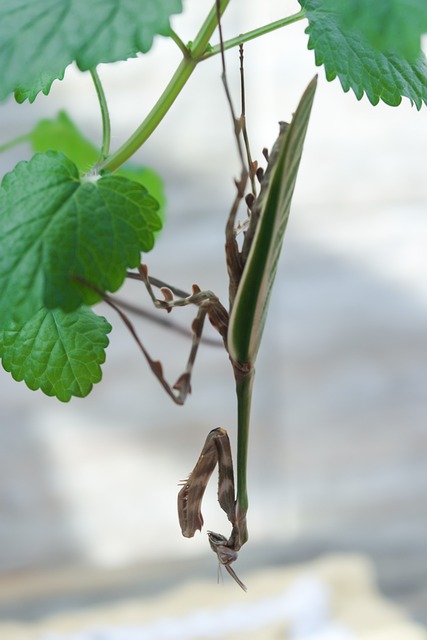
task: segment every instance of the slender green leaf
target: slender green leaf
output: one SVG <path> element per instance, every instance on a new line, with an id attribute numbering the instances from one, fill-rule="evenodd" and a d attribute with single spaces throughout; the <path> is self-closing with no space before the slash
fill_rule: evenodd
<path id="1" fill-rule="evenodd" d="M 75 60 L 80 70 L 87 70 L 101 63 L 113 62 L 135 57 L 138 52 L 146 52 L 151 48 L 154 36 L 158 34 L 169 35 L 169 19 L 172 14 L 182 12 L 182 0 L 129 0 L 22 0 L 0 0 L 0 8 L 0 100 L 18 88 L 18 100 L 28 98 L 32 102 L 40 90 L 47 94 L 53 81 L 62 77 L 67 66 Z"/>
<path id="2" fill-rule="evenodd" d="M 100 365 L 105 362 L 105 350 L 109 342 L 107 335 L 111 330 L 110 324 L 102 317 L 95 314 L 90 308 L 82 307 L 68 314 L 58 310 L 41 309 L 28 321 L 20 323 L 12 323 L 0 331 L 0 354 L 4 369 L 12 374 L 16 381 L 24 381 L 31 390 L 41 389 L 47 396 L 56 396 L 60 401 L 67 402 L 73 396 L 84 397 L 91 391 L 93 384 L 99 382 L 102 376 Z"/>
<path id="3" fill-rule="evenodd" d="M 107 176 L 94 181 L 80 181 L 77 167 L 63 154 L 52 152 L 37 154 L 28 162 L 20 162 L 13 171 L 4 177 L 0 191 L 0 309 L 1 327 L 11 319 L 19 321 L 26 320 L 43 306 L 71 311 L 83 304 L 92 304 L 101 298 L 100 292 L 117 290 L 124 280 L 127 268 L 134 268 L 140 263 L 140 251 L 149 251 L 154 243 L 154 233 L 162 227 L 157 214 L 157 203 L 140 184 L 118 176 Z"/>
<path id="4" fill-rule="evenodd" d="M 299 0 L 310 23 L 306 31 L 309 35 L 308 47 L 315 50 L 315 60 L 317 65 L 324 65 L 326 77 L 331 82 L 337 75 L 345 92 L 352 89 L 359 100 L 366 94 L 371 103 L 375 106 L 380 100 L 392 106 L 399 106 L 403 97 L 407 97 L 419 110 L 423 103 L 427 104 L 427 62 L 421 51 L 413 61 L 409 61 L 395 50 L 389 51 L 382 51 L 373 46 L 366 36 L 364 32 L 345 22 L 340 7 L 346 4 L 333 0 Z"/>
<path id="5" fill-rule="evenodd" d="M 233 361 L 254 363 L 262 337 L 270 296 L 276 273 L 289 213 L 310 115 L 317 84 L 317 75 L 310 83 L 303 95 L 291 123 L 284 134 L 280 136 L 277 153 L 272 154 L 271 159 L 273 164 L 269 164 L 266 174 L 267 183 L 263 188 L 260 216 L 252 244 L 237 292 L 230 317 L 228 333 L 228 346 L 230 355 Z"/>

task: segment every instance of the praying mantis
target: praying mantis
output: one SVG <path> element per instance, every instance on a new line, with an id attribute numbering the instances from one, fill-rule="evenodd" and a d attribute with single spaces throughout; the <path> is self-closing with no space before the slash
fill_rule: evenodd
<path id="1" fill-rule="evenodd" d="M 228 539 L 220 534 L 208 532 L 209 542 L 219 561 L 242 588 L 247 590 L 230 565 L 237 559 L 237 554 L 248 538 L 247 521 L 248 501 L 246 475 L 251 402 L 256 358 L 260 344 L 288 217 L 317 82 L 316 76 L 306 89 L 290 124 L 280 123 L 280 132 L 271 152 L 265 173 L 257 172 L 260 179 L 260 191 L 256 197 L 252 192 L 247 200 L 249 212 L 248 225 L 241 249 L 237 245 L 235 230 L 237 209 L 243 196 L 242 187 L 246 180 L 245 174 L 237 185 L 237 195 L 229 216 L 226 229 L 226 251 L 229 280 L 230 314 L 226 332 L 218 328 L 223 338 L 235 376 L 237 403 L 237 492 L 235 497 L 232 457 L 226 431 L 220 427 L 210 432 L 194 469 L 178 494 L 178 511 L 183 536 L 190 537 L 204 525 L 200 509 L 205 488 L 217 462 L 219 467 L 218 500 L 233 528 Z"/>
<path id="2" fill-rule="evenodd" d="M 234 373 L 237 403 L 237 458 L 236 493 L 231 449 L 227 431 L 222 428 L 213 429 L 208 435 L 196 465 L 187 480 L 183 481 L 178 496 L 178 515 L 183 536 L 192 537 L 203 525 L 201 502 L 210 477 L 217 463 L 219 468 L 218 501 L 232 526 L 229 538 L 208 530 L 209 544 L 220 562 L 243 590 L 247 590 L 230 565 L 237 559 L 238 552 L 248 539 L 247 514 L 248 509 L 247 464 L 251 403 L 256 359 L 264 328 L 270 296 L 276 273 L 317 83 L 317 76 L 309 83 L 289 124 L 281 122 L 279 135 L 270 153 L 264 152 L 267 162 L 265 172 L 252 162 L 247 139 L 243 97 L 241 118 L 235 118 L 226 80 L 223 50 L 223 81 L 233 119 L 235 135 L 242 164 L 241 177 L 235 181 L 236 195 L 229 214 L 226 229 L 225 251 L 229 281 L 229 310 L 224 306 L 213 292 L 202 290 L 194 284 L 191 294 L 149 276 L 146 265 L 140 265 L 138 273 L 129 272 L 127 277 L 142 280 L 156 308 L 170 312 L 173 308 L 191 304 L 197 306 L 197 314 L 192 326 L 192 344 L 185 371 L 172 386 L 164 377 L 161 363 L 151 358 L 126 315 L 107 295 L 103 299 L 116 309 L 136 340 L 151 369 L 173 401 L 182 406 L 191 390 L 191 376 L 206 316 L 221 336 Z M 240 247 L 237 238 L 237 213 L 244 198 L 248 214 Z M 243 54 L 241 48 L 241 68 L 243 88 Z M 153 287 L 160 290 L 162 298 L 156 297 Z M 246 195 L 248 181 L 251 189 Z M 242 149 L 246 148 L 246 162 Z M 221 26 L 218 20 L 221 41 Z"/>

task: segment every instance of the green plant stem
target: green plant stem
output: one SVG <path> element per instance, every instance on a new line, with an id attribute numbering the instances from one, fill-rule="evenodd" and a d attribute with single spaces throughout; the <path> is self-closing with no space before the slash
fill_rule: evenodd
<path id="1" fill-rule="evenodd" d="M 115 171 L 127 161 L 144 143 L 150 136 L 162 120 L 172 105 L 195 68 L 196 64 L 192 59 L 185 58 L 181 62 L 167 86 L 157 102 L 148 114 L 142 123 L 124 144 L 103 163 L 99 166 L 100 170 L 104 170 Z"/>
<path id="2" fill-rule="evenodd" d="M 108 106 L 102 84 L 98 74 L 94 67 L 90 72 L 96 91 L 100 107 L 102 119 L 102 143 L 98 165 L 100 163 L 108 156 L 109 152 L 111 139 L 111 127 Z"/>
<path id="3" fill-rule="evenodd" d="M 135 153 L 155 130 L 170 108 L 185 85 L 207 48 L 209 40 L 217 25 L 216 3 L 214 4 L 193 42 L 190 52 L 191 56 L 184 57 L 164 91 L 155 105 L 138 128 L 126 142 L 113 154 L 100 165 L 100 170 L 115 171 Z M 223 14 L 231 0 L 220 0 L 220 13 Z"/>
<path id="4" fill-rule="evenodd" d="M 177 45 L 185 57 L 192 54 L 191 53 L 189 49 L 174 30 L 170 29 L 169 34 L 171 38 Z"/>
<path id="5" fill-rule="evenodd" d="M 223 42 L 224 50 L 227 50 L 250 41 L 280 28 L 287 26 L 303 19 L 306 17 L 304 11 L 302 10 L 297 13 L 286 17 L 235 37 Z M 211 47 L 203 56 L 203 60 L 205 60 L 220 53 L 221 49 L 221 45 L 219 44 Z"/>
<path id="6" fill-rule="evenodd" d="M 31 133 L 27 133 L 19 136 L 1 145 L 0 146 L 0 153 L 4 152 L 20 144 L 25 142 L 30 141 L 31 135 Z"/>
<path id="7" fill-rule="evenodd" d="M 247 480 L 247 466 L 248 450 L 250 419 L 252 392 L 255 370 L 252 366 L 247 373 L 236 376 L 236 381 L 238 436 L 237 461 L 237 490 L 236 501 L 240 514 L 245 516 L 248 509 Z M 240 540 L 243 545 L 245 540 Z M 247 532 L 243 535 L 247 536 Z"/>

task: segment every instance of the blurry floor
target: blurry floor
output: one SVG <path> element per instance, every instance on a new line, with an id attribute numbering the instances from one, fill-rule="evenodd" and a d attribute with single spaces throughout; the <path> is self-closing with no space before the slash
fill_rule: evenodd
<path id="1" fill-rule="evenodd" d="M 31 616 L 32 605 L 36 604 L 34 597 L 34 575 L 26 585 L 27 591 L 33 595 L 26 599 L 15 581 L 8 587 L 15 595 L 22 594 L 22 611 L 26 610 L 26 615 L 6 614 L 0 621 L 0 634 L 9 640 L 199 640 L 206 638 L 269 640 L 386 640 L 426 640 L 427 631 L 410 620 L 403 609 L 388 601 L 377 591 L 374 569 L 363 556 L 349 554 L 325 555 L 310 563 L 252 569 L 247 573 L 248 593 L 244 593 L 230 580 L 218 585 L 194 572 L 191 579 L 181 581 L 182 566 L 168 566 L 169 581 L 161 588 L 157 588 L 162 572 L 158 567 L 153 571 L 146 567 L 105 575 L 78 571 L 38 576 L 37 589 L 44 593 L 45 605 L 50 597 L 50 604 L 44 612 L 38 600 L 37 615 Z M 4 600 L 5 587 L 0 582 L 0 599 Z"/>
<path id="2" fill-rule="evenodd" d="M 128 600 L 160 597 L 166 590 L 201 580 L 206 581 L 214 592 L 224 587 L 216 584 L 216 564 L 214 558 L 209 556 L 201 559 L 176 560 L 165 563 L 154 562 L 107 570 L 84 566 L 60 567 L 35 571 L 23 571 L 3 576 L 0 580 L 0 621 L 32 623 L 57 615 L 67 614 L 71 617 L 90 608 L 111 606 Z M 249 593 L 257 588 L 257 573 L 271 569 L 279 569 L 291 571 L 308 562 L 317 562 L 340 552 L 342 559 L 353 558 L 355 548 L 362 564 L 371 563 L 370 571 L 373 584 L 390 603 L 400 607 L 413 619 L 427 627 L 427 597 L 425 559 L 425 544 L 389 545 L 366 541 L 361 544 L 360 536 L 356 533 L 353 540 L 350 535 L 339 539 L 315 540 L 305 539 L 293 544 L 264 548 L 248 548 L 242 551 L 235 568 L 239 575 L 247 584 Z M 241 593 L 224 571 L 223 582 L 235 588 L 234 595 Z"/>

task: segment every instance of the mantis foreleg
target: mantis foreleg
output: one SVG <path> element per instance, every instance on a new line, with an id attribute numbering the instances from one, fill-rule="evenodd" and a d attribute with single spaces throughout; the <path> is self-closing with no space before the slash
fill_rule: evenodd
<path id="1" fill-rule="evenodd" d="M 239 542 L 241 537 L 239 531 L 240 522 L 236 518 L 236 507 L 233 464 L 230 444 L 227 432 L 222 428 L 217 428 L 209 432 L 198 460 L 188 479 L 184 483 L 178 495 L 178 513 L 182 534 L 186 537 L 193 537 L 197 529 L 201 530 L 204 521 L 201 511 L 201 503 L 209 480 L 217 463 L 219 468 L 218 475 L 218 501 L 233 526 L 230 539 L 209 530 L 208 535 L 211 548 L 217 555 L 219 561 L 242 588 L 247 589 L 229 565 L 237 559 L 240 546 Z"/>
<path id="2" fill-rule="evenodd" d="M 152 358 L 141 341 L 131 321 L 116 302 L 109 296 L 102 294 L 104 301 L 112 307 L 119 315 L 134 338 L 154 374 L 167 393 L 176 404 L 183 405 L 188 395 L 191 391 L 191 378 L 194 364 L 201 340 L 205 318 L 207 314 L 210 321 L 220 334 L 227 349 L 228 312 L 213 292 L 209 291 L 202 291 L 197 285 L 193 285 L 191 294 L 187 294 L 181 290 L 165 285 L 159 281 L 148 277 L 148 271 L 146 265 L 140 265 L 138 273 L 128 273 L 128 277 L 140 280 L 144 283 L 155 307 L 169 312 L 174 308 L 193 304 L 198 307 L 197 315 L 193 321 L 191 328 L 193 337 L 190 352 L 185 369 L 172 386 L 164 376 L 161 362 Z M 164 298 L 157 298 L 154 293 L 152 283 L 160 288 Z M 175 299 L 174 294 L 184 295 Z M 91 284 L 83 283 L 87 286 Z"/>

